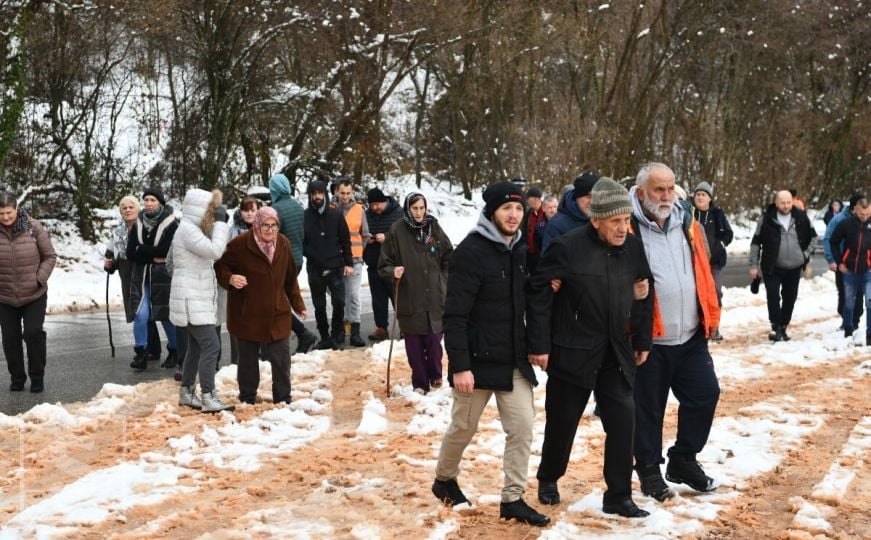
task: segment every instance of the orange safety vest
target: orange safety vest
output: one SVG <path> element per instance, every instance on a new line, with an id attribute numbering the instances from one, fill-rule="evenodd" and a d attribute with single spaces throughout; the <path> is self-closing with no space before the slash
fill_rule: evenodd
<path id="1" fill-rule="evenodd" d="M 692 219 L 689 229 L 685 231 L 692 253 L 696 290 L 698 304 L 701 312 L 701 318 L 706 337 L 713 335 L 713 331 L 719 327 L 720 321 L 720 309 L 715 284 L 703 238 L 704 231 L 696 220 Z M 655 291 L 655 282 L 654 284 L 653 329 L 653 337 L 664 337 L 665 333 L 661 313 Z"/>
<path id="2" fill-rule="evenodd" d="M 350 234 L 352 258 L 359 259 L 363 257 L 364 246 L 361 231 L 362 230 L 363 208 L 361 204 L 355 203 L 349 210 L 345 218 Z"/>

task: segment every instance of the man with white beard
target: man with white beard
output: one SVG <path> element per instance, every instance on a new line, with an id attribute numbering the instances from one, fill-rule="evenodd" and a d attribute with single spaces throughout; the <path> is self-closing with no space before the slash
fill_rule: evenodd
<path id="1" fill-rule="evenodd" d="M 667 480 L 676 483 L 685 483 L 696 491 L 707 492 L 717 488 L 714 480 L 706 475 L 696 458 L 707 442 L 719 396 L 719 386 L 707 342 L 719 325 L 720 310 L 705 241 L 705 232 L 694 219 L 690 205 L 675 195 L 675 175 L 666 164 L 648 163 L 642 167 L 630 192 L 633 208 L 632 223 L 634 232 L 642 241 L 655 284 L 654 302 L 653 341 L 648 360 L 637 368 L 634 390 L 636 417 L 634 451 L 637 471 L 643 493 L 662 502 L 674 495 L 661 476 L 663 422 L 669 390 L 673 392 L 679 403 L 676 443 L 668 450 Z"/>

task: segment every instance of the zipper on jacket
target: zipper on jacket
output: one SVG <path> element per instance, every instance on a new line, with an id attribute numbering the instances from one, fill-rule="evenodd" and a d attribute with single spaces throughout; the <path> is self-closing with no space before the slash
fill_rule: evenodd
<path id="1" fill-rule="evenodd" d="M 860 224 L 859 231 L 859 236 L 857 244 L 857 248 L 855 261 L 854 268 L 854 273 L 858 273 L 858 268 L 861 252 L 861 248 L 863 244 L 864 224 Z"/>

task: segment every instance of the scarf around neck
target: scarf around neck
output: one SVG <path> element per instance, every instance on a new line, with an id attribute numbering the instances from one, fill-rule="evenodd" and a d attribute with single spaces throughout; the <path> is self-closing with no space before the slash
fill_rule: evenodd
<path id="1" fill-rule="evenodd" d="M 406 224 L 414 235 L 417 241 L 425 245 L 428 244 L 432 236 L 432 224 L 434 219 L 431 215 L 426 214 L 421 222 L 417 222 L 413 217 L 411 213 L 410 207 L 422 198 L 426 206 L 426 200 L 421 193 L 411 193 L 406 198 L 403 207 L 404 214 L 403 219 Z"/>

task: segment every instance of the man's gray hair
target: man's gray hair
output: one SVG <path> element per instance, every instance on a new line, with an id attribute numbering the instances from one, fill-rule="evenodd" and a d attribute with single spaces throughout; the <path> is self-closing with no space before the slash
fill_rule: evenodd
<path id="1" fill-rule="evenodd" d="M 642 188 L 646 186 L 650 173 L 655 169 L 665 169 L 673 176 L 675 176 L 671 168 L 666 164 L 659 162 L 648 162 L 642 166 L 636 177 L 636 186 L 642 187 Z"/>
<path id="2" fill-rule="evenodd" d="M 558 203 L 558 198 L 554 195 L 546 195 L 542 201 L 543 203 L 547 203 L 551 201 L 557 201 Z"/>

